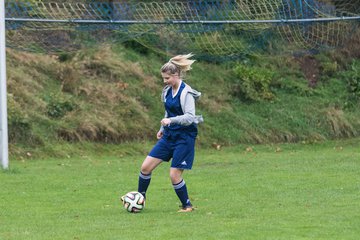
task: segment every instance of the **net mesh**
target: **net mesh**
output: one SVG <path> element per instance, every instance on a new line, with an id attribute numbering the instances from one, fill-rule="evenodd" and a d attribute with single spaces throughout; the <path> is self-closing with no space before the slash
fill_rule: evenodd
<path id="1" fill-rule="evenodd" d="M 112 1 L 102 2 L 89 1 L 80 3 L 71 1 L 61 2 L 35 1 L 9 1 L 5 1 L 6 29 L 7 46 L 21 49 L 51 52 L 76 50 L 87 44 L 103 42 L 122 42 L 132 40 L 140 43 L 159 52 L 172 55 L 181 52 L 196 52 L 197 56 L 236 58 L 245 54 L 254 54 L 294 52 L 318 50 L 339 47 L 345 45 L 360 22 L 360 5 L 359 1 L 337 0 L 218 0 L 205 1 L 207 0 L 152 2 L 133 2 L 129 1 L 117 2 Z"/>

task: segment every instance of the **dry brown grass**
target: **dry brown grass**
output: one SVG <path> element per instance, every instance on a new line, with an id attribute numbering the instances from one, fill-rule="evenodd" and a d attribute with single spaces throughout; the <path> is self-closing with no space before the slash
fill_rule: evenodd
<path id="1" fill-rule="evenodd" d="M 153 62 L 142 55 L 124 56 L 128 50 L 113 52 L 110 46 L 105 45 L 94 51 L 79 52 L 72 57 L 62 61 L 56 57 L 8 50 L 8 82 L 9 96 L 11 103 L 9 112 L 14 120 L 12 127 L 17 126 L 16 137 L 21 140 L 22 130 L 30 133 L 25 138 L 32 139 L 43 138 L 43 142 L 53 139 L 75 142 L 80 141 L 88 141 L 112 143 L 119 143 L 136 139 L 154 139 L 160 120 L 164 113 L 163 107 L 159 100 L 162 84 L 158 72 L 161 65 L 160 58 Z M 320 108 L 313 112 L 323 125 L 329 126 L 323 134 L 316 129 L 303 131 L 304 127 L 289 124 L 282 126 L 270 123 L 266 126 L 262 126 L 263 105 L 259 105 L 259 110 L 233 99 L 230 93 L 234 76 L 231 67 L 204 63 L 199 63 L 196 70 L 190 72 L 187 80 L 190 85 L 204 93 L 197 105 L 197 113 L 205 116 L 205 122 L 200 128 L 201 136 L 197 139 L 200 144 L 215 143 L 221 145 L 227 145 L 241 142 L 252 143 L 285 142 L 296 142 L 305 139 L 321 140 L 332 137 L 347 137 L 358 136 L 356 114 L 349 116 L 347 112 L 319 103 Z M 288 69 L 294 69 L 294 59 L 289 58 L 285 60 L 278 60 L 278 66 L 269 64 L 260 67 L 269 68 L 274 71 L 284 68 L 284 75 L 292 74 Z M 48 113 L 49 101 L 63 112 L 55 117 Z M 69 110 L 61 108 L 64 102 L 74 104 Z M 286 94 L 296 94 L 295 90 Z M 230 127 L 230 131 L 221 131 Z M 246 113 L 248 117 L 241 117 Z M 299 72 L 299 66 L 295 74 Z M 280 84 L 286 84 L 285 80 Z"/>
<path id="2" fill-rule="evenodd" d="M 60 62 L 56 57 L 17 51 L 11 49 L 7 51 L 8 59 L 8 90 L 12 102 L 9 113 L 14 114 L 20 119 L 33 118 L 41 119 L 41 122 L 30 122 L 29 131 L 36 129 L 41 129 L 42 122 L 53 125 L 52 129 L 59 138 L 71 141 L 87 141 L 120 142 L 132 139 L 147 138 L 150 134 L 149 127 L 151 128 L 155 125 L 153 120 L 149 116 L 148 110 L 138 97 L 143 91 L 158 91 L 158 86 L 153 77 L 144 73 L 140 63 L 121 60 L 114 54 L 109 46 L 103 46 L 99 51 L 83 56 L 76 56 L 70 61 Z M 61 99 L 72 99 L 76 104 L 76 109 L 68 112 L 59 119 L 52 119 L 46 114 L 49 95 Z M 138 129 L 141 125 L 148 126 L 146 129 Z"/>
<path id="3" fill-rule="evenodd" d="M 357 131 L 350 122 L 349 122 L 345 116 L 344 112 L 340 109 L 333 108 L 329 108 L 326 112 L 326 116 L 327 122 L 328 122 L 334 137 L 352 137 L 357 136 Z"/>

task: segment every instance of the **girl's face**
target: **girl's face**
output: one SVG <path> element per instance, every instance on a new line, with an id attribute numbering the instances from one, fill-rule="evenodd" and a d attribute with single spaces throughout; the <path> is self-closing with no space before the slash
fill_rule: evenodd
<path id="1" fill-rule="evenodd" d="M 161 74 L 164 84 L 173 86 L 179 83 L 180 82 L 180 78 L 178 74 L 172 74 L 168 72 L 164 73 L 161 73 Z"/>

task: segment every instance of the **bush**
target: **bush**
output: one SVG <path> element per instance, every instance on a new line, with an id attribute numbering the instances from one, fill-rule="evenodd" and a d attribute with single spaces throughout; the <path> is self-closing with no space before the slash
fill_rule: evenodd
<path id="1" fill-rule="evenodd" d="M 47 115 L 52 118 L 62 118 L 68 112 L 69 112 L 73 111 L 76 107 L 75 103 L 74 103 L 70 100 L 62 99 L 64 98 L 58 95 L 53 95 L 53 94 L 46 98 L 47 104 Z"/>
<path id="2" fill-rule="evenodd" d="M 235 74 L 238 78 L 235 81 L 235 85 L 233 88 L 233 95 L 243 100 L 257 101 L 266 100 L 272 100 L 275 96 L 270 88 L 272 81 L 273 73 L 265 69 L 257 67 L 249 67 L 238 64 L 234 69 Z"/>
<path id="3" fill-rule="evenodd" d="M 358 104 L 360 100 L 360 61 L 354 61 L 352 62 L 350 70 L 347 71 L 343 73 L 343 77 L 345 77 L 346 82 L 347 86 L 347 90 L 349 94 L 348 98 L 348 102 L 347 105 L 353 106 Z"/>

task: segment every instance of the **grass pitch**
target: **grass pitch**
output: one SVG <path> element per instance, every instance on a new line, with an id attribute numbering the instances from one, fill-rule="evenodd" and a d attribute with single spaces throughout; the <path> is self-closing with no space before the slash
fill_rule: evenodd
<path id="1" fill-rule="evenodd" d="M 12 161 L 10 170 L 0 172 L 0 240 L 24 239 L 29 240 L 56 239 L 234 239 L 357 239 L 360 234 L 360 163 L 359 139 L 347 141 L 310 144 L 299 144 L 240 146 L 215 150 L 199 150 L 196 154 L 196 159 L 193 169 L 185 173 L 185 178 L 193 204 L 197 207 L 195 212 L 188 214 L 177 213 L 179 202 L 174 192 L 168 174 L 170 164 L 163 164 L 154 172 L 148 194 L 146 209 L 140 214 L 128 214 L 121 206 L 119 197 L 129 191 L 136 190 L 139 168 L 145 155 L 110 156 L 39 160 L 21 161 Z"/>

